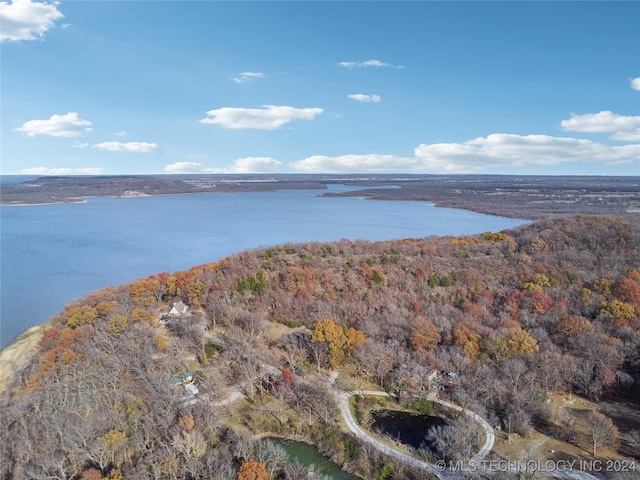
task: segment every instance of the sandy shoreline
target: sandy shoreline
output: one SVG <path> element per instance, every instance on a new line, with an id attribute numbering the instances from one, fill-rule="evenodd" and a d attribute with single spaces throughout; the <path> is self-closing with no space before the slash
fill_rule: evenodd
<path id="1" fill-rule="evenodd" d="M 10 207 L 19 207 L 40 206 L 55 205 L 67 203 L 70 204 L 80 204 L 87 203 L 86 199 L 79 201 L 66 201 L 54 202 L 32 203 L 0 203 L 1 206 Z"/>
<path id="2" fill-rule="evenodd" d="M 25 367 L 36 352 L 38 343 L 42 337 L 44 331 L 48 326 L 48 324 L 43 324 L 30 327 L 17 338 L 15 342 L 4 348 L 0 353 L 0 392 L 4 391 L 14 373 Z"/>

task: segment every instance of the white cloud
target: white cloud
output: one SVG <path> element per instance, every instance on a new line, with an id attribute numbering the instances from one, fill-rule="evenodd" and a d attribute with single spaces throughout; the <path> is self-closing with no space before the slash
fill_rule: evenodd
<path id="1" fill-rule="evenodd" d="M 610 138 L 617 140 L 628 141 L 640 141 L 640 116 L 628 116 L 618 115 L 610 111 L 602 111 L 593 115 L 592 113 L 581 115 L 572 114 L 570 119 L 561 121 L 562 130 L 569 131 L 594 133 L 615 132 Z"/>
<path id="2" fill-rule="evenodd" d="M 201 173 L 233 173 L 237 174 L 252 173 L 277 173 L 279 166 L 283 164 L 279 161 L 268 157 L 248 157 L 236 160 L 232 166 L 223 168 L 205 168 L 201 163 L 193 162 L 178 162 L 166 166 L 164 170 L 166 173 L 183 174 L 192 173 L 190 174 Z"/>
<path id="3" fill-rule="evenodd" d="M 636 77 L 636 78 L 631 79 L 630 84 L 632 89 L 636 90 L 640 90 L 640 77 Z"/>
<path id="4" fill-rule="evenodd" d="M 611 139 L 621 141 L 636 142 L 640 142 L 640 127 L 634 128 L 636 129 L 625 130 L 617 132 L 610 136 Z"/>
<path id="5" fill-rule="evenodd" d="M 20 127 L 14 130 L 26 133 L 27 136 L 32 137 L 40 134 L 58 137 L 73 137 L 80 136 L 93 130 L 91 127 L 92 122 L 79 118 L 77 113 L 70 112 L 64 115 L 53 114 L 49 120 L 32 120 L 25 123 Z"/>
<path id="6" fill-rule="evenodd" d="M 243 72 L 237 77 L 233 78 L 233 82 L 234 81 L 239 84 L 241 83 L 245 83 L 251 81 L 255 79 L 261 79 L 265 77 L 265 74 L 261 72 Z"/>
<path id="7" fill-rule="evenodd" d="M 111 142 L 105 142 L 92 145 L 92 147 L 100 150 L 114 152 L 143 153 L 152 153 L 159 152 L 159 147 L 156 143 L 133 142 L 121 142 L 113 141 Z"/>
<path id="8" fill-rule="evenodd" d="M 270 130 L 277 129 L 295 119 L 311 120 L 317 115 L 322 113 L 324 109 L 318 108 L 304 108 L 300 109 L 288 106 L 263 105 L 261 109 L 255 109 L 226 107 L 206 112 L 208 117 L 200 120 L 200 123 L 215 124 L 231 129 L 259 129 Z"/>
<path id="9" fill-rule="evenodd" d="M 235 161 L 232 167 L 224 169 L 224 173 L 273 173 L 277 172 L 279 167 L 282 163 L 275 159 L 268 157 L 245 157 L 247 158 L 242 158 Z"/>
<path id="10" fill-rule="evenodd" d="M 127 135 L 127 131 L 126 130 L 122 130 L 116 133 L 115 132 L 115 136 L 119 137 L 123 137 Z"/>
<path id="11" fill-rule="evenodd" d="M 99 175 L 104 173 L 104 169 L 99 167 L 77 168 L 65 168 L 33 167 L 21 170 L 21 174 L 32 175 Z"/>
<path id="12" fill-rule="evenodd" d="M 11 3 L 7 2 L 0 2 L 0 41 L 9 41 L 32 40 L 43 37 L 44 33 L 49 29 L 53 27 L 56 20 L 64 17 L 62 13 L 57 10 L 58 2 L 51 3 L 41 2 L 33 2 L 30 0 L 13 0 Z"/>
<path id="13" fill-rule="evenodd" d="M 462 143 L 420 144 L 413 153 L 422 161 L 421 168 L 426 171 L 453 173 L 470 173 L 482 171 L 489 167 L 518 167 L 555 165 L 568 162 L 590 162 L 607 164 L 618 163 L 629 163 L 640 160 L 640 145 L 609 146 L 582 139 L 556 137 L 544 135 L 492 134 L 486 137 L 481 137 Z"/>
<path id="14" fill-rule="evenodd" d="M 486 137 L 481 137 L 462 143 L 421 144 L 414 151 L 414 157 L 372 154 L 366 155 L 345 155 L 334 157 L 316 155 L 291 163 L 292 167 L 298 170 L 314 173 L 393 173 L 398 172 L 421 173 L 478 173 L 490 168 L 542 167 L 570 162 L 589 162 L 607 165 L 631 163 L 640 161 L 640 145 L 609 146 L 587 140 L 539 135 L 492 134 Z"/>
<path id="15" fill-rule="evenodd" d="M 213 173 L 203 167 L 202 164 L 195 162 L 178 162 L 165 166 L 164 172 L 168 173 L 180 174 L 199 173 Z"/>
<path id="16" fill-rule="evenodd" d="M 374 67 L 384 67 L 403 68 L 399 66 L 395 67 L 394 65 L 377 60 L 373 59 L 375 60 L 370 60 L 362 62 L 340 62 L 336 65 L 346 68 L 353 68 Z"/>
<path id="17" fill-rule="evenodd" d="M 333 157 L 318 155 L 312 156 L 292 163 L 291 166 L 298 170 L 315 173 L 351 173 L 368 172 L 372 173 L 395 172 L 399 172 L 419 169 L 419 160 L 415 158 L 406 158 L 392 155 L 370 154 L 360 155 L 351 154 Z"/>
<path id="18" fill-rule="evenodd" d="M 84 142 L 79 142 L 77 141 L 72 144 L 72 148 L 86 148 L 90 145 L 88 143 Z"/>
<path id="19" fill-rule="evenodd" d="M 378 95 L 356 94 L 351 94 L 347 96 L 349 98 L 359 102 L 366 103 L 378 103 L 381 101 L 381 97 Z"/>

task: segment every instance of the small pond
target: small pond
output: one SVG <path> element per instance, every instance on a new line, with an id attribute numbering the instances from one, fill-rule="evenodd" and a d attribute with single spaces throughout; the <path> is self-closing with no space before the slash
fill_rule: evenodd
<path id="1" fill-rule="evenodd" d="M 329 460 L 317 451 L 315 446 L 302 442 L 268 437 L 264 439 L 283 447 L 291 460 L 296 460 L 308 468 L 313 466 L 313 471 L 326 476 L 333 480 L 359 480 L 358 478 L 341 470 L 339 466 Z"/>
<path id="2" fill-rule="evenodd" d="M 389 410 L 379 410 L 371 413 L 372 419 L 370 430 L 374 432 L 380 432 L 403 443 L 415 447 L 413 448 L 432 447 L 425 437 L 429 429 L 435 426 L 442 426 L 448 423 L 443 417 L 425 415 L 408 412 Z"/>

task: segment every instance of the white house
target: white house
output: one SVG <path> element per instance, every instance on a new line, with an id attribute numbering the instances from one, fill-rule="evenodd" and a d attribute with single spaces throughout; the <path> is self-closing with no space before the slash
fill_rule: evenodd
<path id="1" fill-rule="evenodd" d="M 178 302 L 174 302 L 173 307 L 169 313 L 170 316 L 183 316 L 187 315 L 187 314 L 189 307 L 184 304 L 181 300 L 176 301 Z"/>

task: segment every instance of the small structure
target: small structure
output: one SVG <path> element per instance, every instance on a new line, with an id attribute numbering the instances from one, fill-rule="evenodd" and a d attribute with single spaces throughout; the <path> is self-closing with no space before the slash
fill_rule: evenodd
<path id="1" fill-rule="evenodd" d="M 181 300 L 177 300 L 179 301 L 174 302 L 171 311 L 169 312 L 169 316 L 175 317 L 179 317 L 184 316 L 188 314 L 189 307 L 184 304 Z"/>
<path id="2" fill-rule="evenodd" d="M 189 372 L 185 372 L 178 375 L 174 375 L 169 379 L 169 383 L 176 385 L 183 386 L 189 384 L 193 384 L 195 379 L 193 373 Z"/>
<path id="3" fill-rule="evenodd" d="M 198 394 L 198 389 L 194 384 L 190 383 L 184 385 L 185 390 L 189 396 L 193 397 L 194 396 L 197 394 Z"/>

